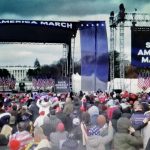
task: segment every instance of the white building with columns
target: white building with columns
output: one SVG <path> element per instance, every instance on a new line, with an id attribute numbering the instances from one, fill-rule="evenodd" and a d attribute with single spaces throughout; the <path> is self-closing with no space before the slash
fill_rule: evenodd
<path id="1" fill-rule="evenodd" d="M 17 82 L 19 82 L 23 80 L 26 80 L 27 79 L 27 75 L 26 75 L 29 69 L 36 69 L 34 67 L 30 66 L 0 66 L 0 69 L 7 69 L 11 75 L 13 75 Z"/>

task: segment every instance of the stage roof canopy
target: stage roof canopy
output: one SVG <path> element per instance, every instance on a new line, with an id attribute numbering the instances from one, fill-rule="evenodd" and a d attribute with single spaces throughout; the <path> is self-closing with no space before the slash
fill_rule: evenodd
<path id="1" fill-rule="evenodd" d="M 44 43 L 63 43 L 70 44 L 71 38 L 76 36 L 76 32 L 78 27 L 78 23 L 76 22 L 55 21 L 45 21 L 27 20 L 0 20 L 0 42 L 25 42 Z"/>

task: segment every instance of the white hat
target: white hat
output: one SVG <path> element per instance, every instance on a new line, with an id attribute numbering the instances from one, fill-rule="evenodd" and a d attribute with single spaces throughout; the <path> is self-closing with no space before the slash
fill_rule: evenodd
<path id="1" fill-rule="evenodd" d="M 73 125 L 80 125 L 80 119 L 78 118 L 74 118 L 73 121 Z"/>
<path id="2" fill-rule="evenodd" d="M 131 106 L 127 103 L 122 103 L 119 105 L 123 108 L 121 109 L 125 109 Z"/>

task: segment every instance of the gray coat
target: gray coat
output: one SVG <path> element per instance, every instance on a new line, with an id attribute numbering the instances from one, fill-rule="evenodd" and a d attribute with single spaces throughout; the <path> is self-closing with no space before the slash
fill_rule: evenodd
<path id="1" fill-rule="evenodd" d="M 53 146 L 59 148 L 61 143 L 62 142 L 66 140 L 68 135 L 68 132 L 64 131 L 65 132 L 61 132 L 57 131 L 58 132 L 52 132 L 50 135 L 50 141 L 51 141 Z"/>
<path id="2" fill-rule="evenodd" d="M 63 112 L 67 115 L 71 114 L 73 111 L 73 105 L 72 101 L 68 101 L 67 103 L 66 101 Z"/>
<path id="3" fill-rule="evenodd" d="M 123 117 L 119 119 L 117 123 L 117 130 L 118 130 L 114 137 L 114 149 L 117 150 L 137 150 L 142 147 L 143 143 L 142 138 L 140 135 L 140 133 L 136 132 L 134 134 L 134 136 L 133 136 L 129 134 L 129 130 L 128 130 L 131 125 L 130 120 L 126 118 L 123 118 Z"/>

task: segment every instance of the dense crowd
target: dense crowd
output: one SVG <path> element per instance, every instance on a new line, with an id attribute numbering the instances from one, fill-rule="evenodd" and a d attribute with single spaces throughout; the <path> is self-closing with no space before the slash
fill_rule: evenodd
<path id="1" fill-rule="evenodd" d="M 143 150 L 150 150 L 150 109 L 149 105 L 150 101 L 150 97 L 149 93 L 141 93 L 135 94 L 125 91 L 121 93 L 114 93 L 116 92 L 107 93 L 100 91 L 93 93 L 84 93 L 81 91 L 77 94 L 72 93 L 67 93 L 58 94 L 46 92 L 19 93 L 15 94 L 11 93 L 8 94 L 4 93 L 0 93 L 0 149 L 7 148 L 11 150 Z"/>

